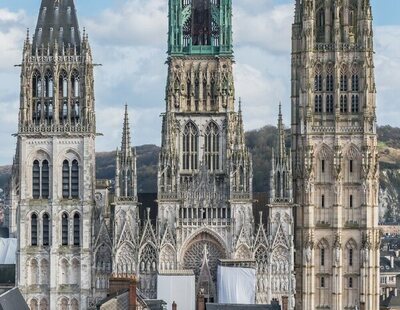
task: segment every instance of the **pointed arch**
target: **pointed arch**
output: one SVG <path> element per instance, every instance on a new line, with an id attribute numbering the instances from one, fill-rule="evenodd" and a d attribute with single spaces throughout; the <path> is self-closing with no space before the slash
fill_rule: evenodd
<path id="1" fill-rule="evenodd" d="M 159 268 L 161 271 L 168 270 L 175 270 L 176 268 L 176 251 L 172 245 L 170 244 L 166 244 L 161 248 L 159 256 Z"/>
<path id="2" fill-rule="evenodd" d="M 357 249 L 357 242 L 352 238 L 351 238 L 347 241 L 346 246 L 346 248 L 349 249 Z"/>
<path id="3" fill-rule="evenodd" d="M 67 259 L 65 258 L 61 258 L 59 262 L 59 271 L 60 275 L 59 276 L 60 284 L 69 284 L 69 263 Z"/>
<path id="4" fill-rule="evenodd" d="M 329 247 L 329 242 L 324 238 L 322 238 L 318 243 L 317 247 L 320 249 L 328 249 Z"/>
<path id="5" fill-rule="evenodd" d="M 43 258 L 40 263 L 40 283 L 43 284 L 49 284 L 49 274 L 50 276 L 49 264 L 48 260 Z"/>
<path id="6" fill-rule="evenodd" d="M 206 129 L 204 138 L 205 140 L 204 149 L 205 155 L 205 161 L 207 168 L 211 171 L 218 170 L 220 169 L 219 165 L 220 157 L 219 152 L 220 154 L 220 130 L 218 125 L 212 120 L 208 125 Z"/>
<path id="7" fill-rule="evenodd" d="M 244 244 L 241 244 L 237 249 L 235 254 L 235 258 L 238 259 L 242 259 L 247 260 L 251 258 L 252 256 L 252 254 L 248 246 Z"/>
<path id="8" fill-rule="evenodd" d="M 40 310 L 48 310 L 49 308 L 48 302 L 46 298 L 42 298 L 40 302 Z"/>
<path id="9" fill-rule="evenodd" d="M 182 158 L 183 164 L 183 170 L 198 170 L 198 165 L 199 131 L 196 125 L 191 121 L 186 123 L 184 128 L 182 140 L 183 146 L 182 151 L 183 160 Z"/>
<path id="10" fill-rule="evenodd" d="M 323 143 L 318 147 L 316 154 L 317 152 L 317 157 L 322 160 L 323 159 L 330 159 L 332 157 L 333 153 L 332 149 L 327 145 L 327 144 Z"/>
<path id="11" fill-rule="evenodd" d="M 151 243 L 146 243 L 141 249 L 139 255 L 139 260 L 140 262 L 139 267 L 140 273 L 148 274 L 157 272 L 157 252 L 155 246 Z"/>

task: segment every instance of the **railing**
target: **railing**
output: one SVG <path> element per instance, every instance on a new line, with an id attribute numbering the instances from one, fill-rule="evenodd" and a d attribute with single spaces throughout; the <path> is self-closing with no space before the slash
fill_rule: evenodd
<path id="1" fill-rule="evenodd" d="M 182 218 L 178 220 L 179 225 L 182 226 L 229 226 L 231 223 L 231 219 L 215 218 L 209 218 L 205 219 L 201 218 Z"/>
<path id="2" fill-rule="evenodd" d="M 86 133 L 94 133 L 95 131 L 95 125 L 89 123 L 85 125 L 79 124 L 75 125 L 65 124 L 66 125 L 60 124 L 55 124 L 49 125 L 45 124 L 37 125 L 29 124 L 31 125 L 20 125 L 19 128 L 19 133 L 63 133 L 67 132 Z"/>
<path id="3" fill-rule="evenodd" d="M 359 221 L 360 217 L 361 208 L 359 207 L 349 208 L 351 207 L 345 207 L 347 208 L 343 208 L 343 212 L 344 224 L 346 227 L 359 227 L 360 223 Z"/>
<path id="4" fill-rule="evenodd" d="M 362 47 L 356 44 L 344 43 L 338 43 L 340 44 L 332 43 L 316 43 L 315 46 L 315 50 L 318 51 L 322 52 L 331 51 L 357 51 L 362 50 Z"/>

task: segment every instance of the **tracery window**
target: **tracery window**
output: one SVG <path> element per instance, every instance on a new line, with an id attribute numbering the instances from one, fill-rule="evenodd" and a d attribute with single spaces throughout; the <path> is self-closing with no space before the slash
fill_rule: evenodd
<path id="1" fill-rule="evenodd" d="M 357 95 L 352 95 L 352 100 L 351 109 L 352 113 L 359 113 L 359 96 Z"/>
<path id="2" fill-rule="evenodd" d="M 340 78 L 340 91 L 348 91 L 348 78 L 346 74 L 342 74 Z"/>
<path id="3" fill-rule="evenodd" d="M 335 91 L 334 90 L 334 79 L 332 74 L 328 74 L 330 75 L 327 75 L 326 80 L 326 91 L 331 92 Z"/>
<path id="4" fill-rule="evenodd" d="M 33 246 L 37 246 L 38 244 L 38 218 L 36 214 L 34 212 L 31 216 L 31 245 Z"/>
<path id="5" fill-rule="evenodd" d="M 208 126 L 206 130 L 205 137 L 205 161 L 207 166 L 209 170 L 213 171 L 215 170 L 219 170 L 219 162 L 220 140 L 219 129 L 218 127 L 215 123 L 211 122 Z"/>
<path id="6" fill-rule="evenodd" d="M 50 227 L 49 215 L 46 213 L 45 213 L 42 218 L 42 241 L 44 246 L 48 246 L 50 243 L 49 227 Z"/>
<path id="7" fill-rule="evenodd" d="M 79 165 L 77 160 L 73 160 L 71 170 L 71 197 L 76 199 L 79 198 Z"/>
<path id="8" fill-rule="evenodd" d="M 327 95 L 326 98 L 326 113 L 331 114 L 334 112 L 334 99 L 333 95 Z"/>
<path id="9" fill-rule="evenodd" d="M 68 82 L 67 73 L 63 70 L 60 75 L 59 78 L 59 94 L 60 98 L 64 98 L 68 97 Z"/>
<path id="10" fill-rule="evenodd" d="M 316 95 L 315 98 L 315 113 L 322 113 L 322 95 Z"/>
<path id="11" fill-rule="evenodd" d="M 45 77 L 45 97 L 53 97 L 53 92 L 54 86 L 52 73 L 49 71 L 47 71 Z"/>
<path id="12" fill-rule="evenodd" d="M 75 97 L 75 98 L 80 96 L 80 84 L 79 86 L 80 79 L 79 74 L 76 70 L 72 72 L 71 79 L 71 88 L 73 97 Z"/>
<path id="13" fill-rule="evenodd" d="M 41 75 L 40 75 L 39 71 L 35 70 L 35 71 L 32 78 L 32 97 L 35 98 L 41 97 L 42 83 Z"/>
<path id="14" fill-rule="evenodd" d="M 67 213 L 63 213 L 62 216 L 62 245 L 68 245 L 68 236 L 69 228 L 68 230 L 69 222 L 69 218 Z"/>
<path id="15" fill-rule="evenodd" d="M 140 255 L 140 271 L 143 273 L 149 273 L 156 272 L 157 268 L 156 263 L 157 257 L 155 249 L 152 245 L 148 244 L 146 244 Z"/>
<path id="16" fill-rule="evenodd" d="M 43 160 L 41 163 L 37 160 L 36 159 L 33 163 L 32 172 L 32 195 L 33 199 L 48 199 L 49 197 L 49 164 L 47 160 Z"/>
<path id="17" fill-rule="evenodd" d="M 352 77 L 352 91 L 354 92 L 358 92 L 359 90 L 359 76 L 357 74 L 353 74 Z"/>
<path id="18" fill-rule="evenodd" d="M 340 112 L 343 113 L 347 113 L 348 111 L 348 104 L 347 95 L 341 95 L 340 100 Z"/>
<path id="19" fill-rule="evenodd" d="M 315 86 L 314 84 L 315 91 L 320 91 L 318 92 L 322 91 L 322 87 L 323 83 L 322 75 L 320 74 L 316 74 L 315 77 L 315 81 L 314 79 Z"/>
<path id="20" fill-rule="evenodd" d="M 195 125 L 191 122 L 186 124 L 183 135 L 183 170 L 194 170 L 198 169 L 198 131 Z"/>
<path id="21" fill-rule="evenodd" d="M 74 243 L 74 246 L 79 246 L 80 244 L 80 215 L 77 213 L 75 213 L 73 223 L 74 232 L 73 230 Z"/>

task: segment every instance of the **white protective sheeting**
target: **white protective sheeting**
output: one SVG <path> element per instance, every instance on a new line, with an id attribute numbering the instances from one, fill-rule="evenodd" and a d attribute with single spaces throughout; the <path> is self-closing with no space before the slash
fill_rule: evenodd
<path id="1" fill-rule="evenodd" d="M 256 282 L 256 274 L 255 269 L 251 268 L 228 267 L 222 266 L 218 266 L 218 302 L 228 304 L 255 304 Z"/>
<path id="2" fill-rule="evenodd" d="M 13 238 L 0 238 L 0 264 L 16 264 L 16 259 L 17 243 L 17 239 Z"/>
<path id="3" fill-rule="evenodd" d="M 165 301 L 167 304 L 167 310 L 172 310 L 172 304 L 175 300 L 178 309 L 187 310 L 195 310 L 195 302 L 196 298 L 195 293 L 195 275 L 158 275 L 157 284 L 157 299 Z"/>

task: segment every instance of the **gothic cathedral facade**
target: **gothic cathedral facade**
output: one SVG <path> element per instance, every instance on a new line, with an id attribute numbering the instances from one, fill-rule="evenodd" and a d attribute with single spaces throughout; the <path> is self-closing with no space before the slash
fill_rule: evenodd
<path id="1" fill-rule="evenodd" d="M 296 207 L 296 309 L 379 309 L 379 250 L 380 236 L 378 228 L 378 206 L 379 174 L 376 127 L 376 92 L 374 75 L 372 14 L 369 0 L 349 0 L 337 1 L 297 0 L 293 27 L 292 44 L 292 136 L 294 200 Z"/>
<path id="2" fill-rule="evenodd" d="M 278 119 L 278 141 L 273 155 L 268 204 L 260 214 L 254 213 L 252 156 L 246 146 L 241 101 L 236 99 L 233 74 L 232 0 L 169 0 L 168 70 L 158 169 L 157 207 L 151 210 L 140 204 L 138 196 L 136 152 L 132 147 L 127 106 L 124 115 L 121 147 L 116 150 L 116 168 L 114 181 L 101 181 L 95 179 L 95 121 L 93 63 L 87 34 L 80 35 L 74 0 L 42 0 L 36 30 L 32 41 L 27 36 L 23 51 L 19 124 L 10 193 L 10 231 L 18 240 L 17 265 L 17 282 L 31 309 L 95 309 L 97 303 L 107 296 L 109 277 L 113 275 L 139 275 L 139 289 L 145 298 L 157 299 L 157 275 L 190 270 L 196 275 L 196 293 L 201 292 L 208 301 L 217 301 L 216 270 L 219 261 L 252 262 L 256 271 L 256 303 L 263 304 L 288 297 L 289 309 L 378 309 L 379 294 L 378 165 L 371 8 L 368 0 L 296 0 L 292 58 L 292 149 L 287 149 L 281 110 Z"/>

